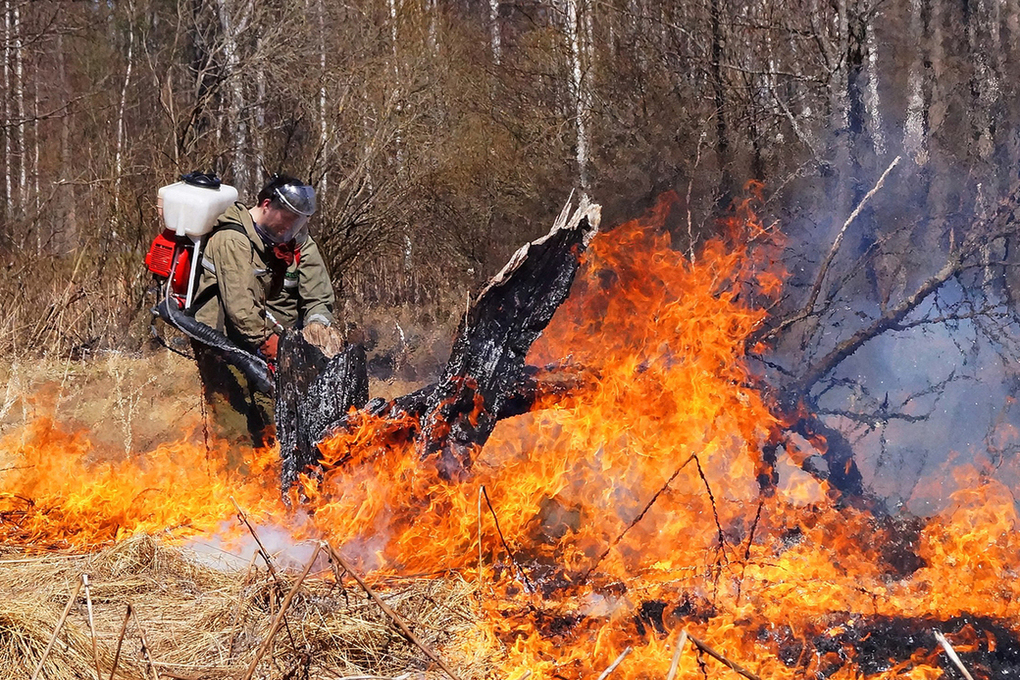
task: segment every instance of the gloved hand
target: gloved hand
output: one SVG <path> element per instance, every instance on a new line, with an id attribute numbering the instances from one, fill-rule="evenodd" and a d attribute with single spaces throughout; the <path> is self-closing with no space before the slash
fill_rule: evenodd
<path id="1" fill-rule="evenodd" d="M 326 357 L 331 358 L 341 351 L 344 345 L 344 339 L 341 333 L 332 326 L 328 326 L 318 322 L 313 322 L 302 328 L 302 333 L 305 340 L 310 344 L 321 350 Z"/>
<path id="2" fill-rule="evenodd" d="M 276 334 L 272 334 L 262 344 L 259 349 L 260 353 L 269 361 L 276 361 L 278 352 L 279 340 L 280 336 Z"/>

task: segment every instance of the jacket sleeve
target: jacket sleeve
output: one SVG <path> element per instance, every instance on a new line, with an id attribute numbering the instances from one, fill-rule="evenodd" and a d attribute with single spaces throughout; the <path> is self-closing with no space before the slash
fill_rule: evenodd
<path id="1" fill-rule="evenodd" d="M 302 321 L 304 325 L 315 322 L 319 322 L 328 325 L 332 324 L 334 320 L 335 297 L 331 280 L 324 261 L 316 243 L 309 237 L 301 247 L 298 273 L 299 271 L 298 290 Z"/>
<path id="2" fill-rule="evenodd" d="M 272 329 L 265 319 L 264 289 L 256 275 L 251 244 L 246 236 L 235 231 L 225 230 L 215 233 L 207 242 L 205 255 L 214 264 L 220 304 L 223 308 L 228 327 L 253 348 L 258 348 L 271 333 Z"/>

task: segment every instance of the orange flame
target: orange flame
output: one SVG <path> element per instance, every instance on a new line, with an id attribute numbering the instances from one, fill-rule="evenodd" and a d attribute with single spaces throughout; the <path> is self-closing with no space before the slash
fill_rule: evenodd
<path id="1" fill-rule="evenodd" d="M 811 636 L 826 634 L 836 640 L 865 616 L 948 617 L 973 611 L 1017 622 L 1020 585 L 1011 577 L 1020 554 L 1016 510 L 1008 488 L 961 467 L 951 506 L 919 531 L 916 550 L 921 567 L 899 574 L 868 537 L 877 535 L 873 516 L 859 509 L 831 507 L 824 486 L 796 469 L 796 451 L 786 452 L 787 477 L 773 496 L 762 497 L 757 482 L 762 446 L 778 423 L 746 363 L 747 339 L 766 317 L 762 308 L 778 296 L 785 273 L 779 263 L 779 237 L 750 213 L 751 201 L 739 206 L 725 226 L 726 237 L 706 243 L 694 262 L 672 249 L 662 228 L 673 199 L 667 195 L 645 218 L 629 222 L 594 240 L 572 294 L 532 353 L 532 364 L 571 358 L 599 376 L 569 401 L 500 424 L 476 460 L 470 481 L 443 482 L 430 459 L 418 460 L 405 423 L 358 415 L 348 432 L 321 446 L 327 472 L 302 484 L 311 518 L 293 534 L 328 538 L 364 569 L 398 573 L 437 573 L 453 569 L 478 582 L 484 639 L 505 660 L 499 677 L 518 677 L 527 669 L 542 677 L 583 677 L 602 670 L 629 645 L 633 650 L 616 677 L 666 676 L 676 633 L 683 627 L 765 678 L 792 678 L 825 670 L 836 678 L 858 677 L 851 650 L 810 655 Z M 225 452 L 176 443 L 121 462 L 93 462 L 95 454 L 87 436 L 66 434 L 44 419 L 25 435 L 6 437 L 0 449 L 17 456 L 18 468 L 1 474 L 0 540 L 35 545 L 86 548 L 144 531 L 182 537 L 220 532 L 234 513 L 231 494 L 256 517 L 293 517 L 277 497 L 274 451 L 255 451 L 242 470 L 228 469 Z M 932 650 L 920 650 L 910 659 L 890 666 L 879 677 L 935 678 L 942 674 Z M 803 651 L 789 660 L 777 654 L 781 639 Z M 677 677 L 692 678 L 701 671 L 688 660 Z M 958 634 L 960 644 L 979 644 L 973 631 Z M 834 611 L 843 613 L 839 624 L 825 624 Z"/>

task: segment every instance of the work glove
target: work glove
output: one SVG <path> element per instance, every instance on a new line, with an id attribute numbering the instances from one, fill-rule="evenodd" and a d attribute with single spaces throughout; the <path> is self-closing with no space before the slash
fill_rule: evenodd
<path id="1" fill-rule="evenodd" d="M 343 349 L 344 341 L 342 334 L 333 327 L 317 322 L 312 322 L 305 326 L 302 331 L 304 339 L 310 344 L 320 349 L 327 358 L 331 358 L 337 354 Z"/>
<path id="2" fill-rule="evenodd" d="M 276 334 L 272 334 L 263 342 L 259 349 L 260 353 L 269 361 L 275 362 L 277 358 L 279 341 L 280 336 Z"/>

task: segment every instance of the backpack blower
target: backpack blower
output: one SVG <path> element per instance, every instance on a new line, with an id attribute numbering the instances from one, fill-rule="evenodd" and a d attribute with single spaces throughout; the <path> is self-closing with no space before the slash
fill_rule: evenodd
<path id="1" fill-rule="evenodd" d="M 152 313 L 194 340 L 222 351 L 225 359 L 244 373 L 259 391 L 272 395 L 274 383 L 268 364 L 259 357 L 242 349 L 223 334 L 195 319 L 191 308 L 199 275 L 201 254 L 206 236 L 211 233 L 218 216 L 238 198 L 238 192 L 234 187 L 223 184 L 215 174 L 194 172 L 181 176 L 181 181 L 159 188 L 157 205 L 164 222 L 164 230 L 155 237 L 145 258 L 146 267 L 153 275 L 157 285 L 158 299 Z"/>

